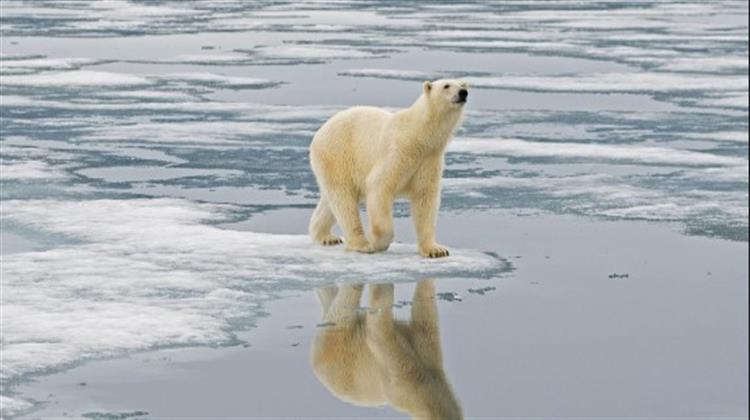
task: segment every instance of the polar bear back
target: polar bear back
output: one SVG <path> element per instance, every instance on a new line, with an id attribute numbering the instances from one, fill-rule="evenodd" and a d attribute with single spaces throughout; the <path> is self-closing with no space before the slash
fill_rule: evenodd
<path id="1" fill-rule="evenodd" d="M 367 175 L 378 161 L 388 155 L 388 140 L 381 134 L 393 117 L 392 113 L 382 109 L 373 107 L 360 106 L 347 109 L 336 114 L 327 121 L 318 131 L 314 137 L 310 147 L 311 162 L 316 173 L 321 174 L 328 174 L 332 178 L 347 178 L 359 186 L 363 186 Z"/>

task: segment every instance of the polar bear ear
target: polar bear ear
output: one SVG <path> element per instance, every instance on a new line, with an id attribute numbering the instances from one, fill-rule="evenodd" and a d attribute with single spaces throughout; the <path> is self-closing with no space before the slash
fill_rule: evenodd
<path id="1" fill-rule="evenodd" d="M 423 86 L 423 90 L 425 94 L 427 94 L 431 91 L 432 87 L 432 83 L 429 81 L 424 81 Z"/>

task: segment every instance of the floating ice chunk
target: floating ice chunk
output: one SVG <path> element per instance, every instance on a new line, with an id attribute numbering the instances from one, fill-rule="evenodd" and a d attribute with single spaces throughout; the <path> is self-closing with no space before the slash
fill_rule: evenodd
<path id="1" fill-rule="evenodd" d="M 227 178 L 239 176 L 243 173 L 237 170 L 221 169 L 193 168 L 164 167 L 148 166 L 144 167 L 138 166 L 119 166 L 117 167 L 107 167 L 87 168 L 79 170 L 76 173 L 89 178 L 106 180 L 108 182 L 130 182 L 164 180 L 169 180 L 187 177 L 209 177 Z"/>
<path id="2" fill-rule="evenodd" d="M 3 4 L 3 17 L 7 19 L 12 18 L 29 18 L 30 16 L 39 17 L 45 19 L 50 19 L 55 18 L 60 19 L 71 18 L 82 15 L 82 10 L 61 8 L 57 7 L 48 7 L 40 6 L 40 4 L 15 2 L 8 1 Z"/>
<path id="3" fill-rule="evenodd" d="M 386 276 L 390 278 L 405 270 L 437 275 L 446 271 L 459 272 L 468 270 L 474 273 L 497 268 L 497 260 L 479 252 L 458 250 L 449 258 L 434 260 L 420 258 L 411 245 L 394 244 L 391 252 L 371 255 L 344 252 L 340 249 L 313 246 L 306 235 L 278 235 L 224 230 L 200 222 L 224 218 L 223 212 L 232 207 L 192 203 L 187 200 L 96 200 L 78 203 L 53 201 L 7 201 L 5 208 L 6 216 L 23 223 L 29 223 L 35 227 L 92 241 L 121 242 L 158 240 L 175 249 L 190 250 L 192 260 L 205 252 L 207 257 L 232 248 L 231 255 L 247 257 L 255 264 L 262 258 L 286 263 L 270 272 L 251 276 L 256 277 L 307 279 L 306 274 L 322 274 L 354 279 L 367 275 Z M 212 238 L 217 240 L 215 249 L 190 249 L 196 245 L 211 242 Z M 181 240 L 173 244 L 166 237 L 171 233 L 178 234 Z M 321 262 L 324 266 L 308 265 L 309 261 Z M 328 261 L 335 262 L 338 267 L 325 266 Z M 310 282 L 320 277 L 311 275 Z M 160 226 L 156 231 L 151 226 Z"/>
<path id="4" fill-rule="evenodd" d="M 19 72 L 30 72 L 42 70 L 62 70 L 77 69 L 84 65 L 97 64 L 101 60 L 95 60 L 87 58 L 23 58 L 15 59 L 15 57 L 6 57 L 0 58 L 0 72 L 4 73 Z"/>
<path id="5" fill-rule="evenodd" d="M 88 5 L 89 11 L 101 13 L 112 18 L 131 19 L 142 17 L 155 17 L 164 18 L 172 16 L 178 16 L 193 15 L 201 13 L 199 10 L 183 7 L 172 7 L 159 5 L 139 4 L 135 5 L 127 1 L 119 0 L 100 0 Z"/>
<path id="6" fill-rule="evenodd" d="M 488 287 L 474 288 L 469 288 L 468 291 L 470 293 L 482 295 L 484 295 L 488 292 L 496 290 L 496 287 L 492 286 L 486 286 Z"/>
<path id="7" fill-rule="evenodd" d="M 273 86 L 279 84 L 279 82 L 275 82 L 267 79 L 220 75 L 219 74 L 205 73 L 184 73 L 168 74 L 158 77 L 163 80 L 170 80 L 183 81 L 200 84 L 228 87 L 251 87 L 260 88 Z"/>
<path id="8" fill-rule="evenodd" d="M 663 18 L 667 15 L 673 20 L 683 16 L 703 16 L 709 13 L 716 13 L 720 8 L 709 3 L 689 5 L 681 4 L 656 4 L 651 7 L 625 7 L 616 9 L 608 8 L 586 8 L 582 9 L 574 8 L 556 8 L 537 10 L 522 10 L 502 15 L 499 18 L 517 21 L 545 22 L 558 23 L 596 20 L 629 21 L 633 19 L 646 20 L 642 24 L 648 27 L 652 23 L 669 24 L 673 22 L 669 19 L 654 22 L 654 18 Z"/>
<path id="9" fill-rule="evenodd" d="M 684 199 L 667 202 L 646 203 L 638 205 L 630 205 L 614 208 L 602 209 L 601 214 L 606 217 L 623 218 L 658 221 L 663 220 L 676 220 L 700 217 L 699 221 L 705 223 L 712 222 L 710 215 L 724 215 L 716 220 L 725 223 L 729 222 L 737 229 L 747 229 L 748 208 L 739 206 L 730 206 L 718 200 L 702 202 Z"/>
<path id="10" fill-rule="evenodd" d="M 683 58 L 673 59 L 658 68 L 665 70 L 683 72 L 698 72 L 713 73 L 725 71 L 740 72 L 748 70 L 748 59 L 740 57 L 691 57 Z"/>
<path id="11" fill-rule="evenodd" d="M 75 238 L 83 242 L 37 252 L 23 252 L 4 256 L 1 268 L 3 319 L 3 381 L 16 380 L 24 375 L 48 372 L 88 359 L 163 346 L 218 345 L 234 342 L 234 330 L 248 327 L 260 314 L 262 305 L 279 291 L 312 287 L 337 281 L 406 281 L 435 276 L 494 276 L 508 269 L 506 261 L 477 251 L 453 249 L 450 258 L 430 260 L 419 257 L 415 245 L 394 244 L 387 253 L 368 255 L 346 252 L 341 247 L 327 248 L 314 245 L 306 235 L 278 235 L 230 230 L 206 223 L 224 220 L 231 207 L 171 199 L 136 199 L 128 200 L 57 201 L 53 200 L 10 200 L 3 203 L 3 218 L 22 225 Z"/>
<path id="12" fill-rule="evenodd" d="M 577 30 L 645 30 L 657 30 L 667 28 L 669 23 L 661 21 L 647 20 L 637 16 L 625 18 L 617 16 L 612 18 L 607 18 L 606 15 L 599 15 L 590 19 L 583 18 L 573 19 L 557 22 L 549 22 L 548 25 L 555 27 L 569 28 Z"/>
<path id="13" fill-rule="evenodd" d="M 140 122 L 133 124 L 104 126 L 98 127 L 90 133 L 82 136 L 80 140 L 93 141 L 130 141 L 154 143 L 177 143 L 232 144 L 242 142 L 246 145 L 250 145 L 250 139 L 254 136 L 284 133 L 286 135 L 300 135 L 312 137 L 314 129 L 305 124 L 296 123 L 239 121 L 201 121 L 197 122 L 162 123 L 154 122 Z"/>
<path id="14" fill-rule="evenodd" d="M 0 95 L 0 106 L 5 107 L 33 107 L 52 101 L 47 101 L 35 99 L 26 96 L 12 95 Z M 3 82 L 6 80 L 3 78 Z"/>
<path id="15" fill-rule="evenodd" d="M 144 99 L 160 101 L 192 101 L 197 100 L 195 96 L 187 93 L 171 91 L 147 90 L 125 90 L 121 91 L 107 91 L 94 94 L 99 97 L 108 98 L 118 98 L 138 100 L 139 99 Z"/>
<path id="16" fill-rule="evenodd" d="M 146 418 L 149 414 L 147 411 L 137 410 L 136 411 L 132 411 L 102 412 L 90 412 L 84 413 L 80 416 L 85 419 L 108 420 L 120 420 L 137 419 Z M 81 383 L 84 385 L 86 383 Z"/>
<path id="17" fill-rule="evenodd" d="M 600 73 L 550 76 L 504 75 L 495 77 L 491 76 L 468 77 L 464 78 L 467 82 L 476 86 L 536 91 L 581 92 L 607 93 L 614 92 L 679 92 L 724 90 L 725 91 L 740 91 L 748 89 L 748 79 L 744 76 L 724 76 L 720 77 L 704 75 L 692 75 L 668 73 L 655 73 L 638 72 L 636 73 Z"/>
<path id="18" fill-rule="evenodd" d="M 537 52 L 549 52 L 553 51 L 564 52 L 575 52 L 576 46 L 571 43 L 561 42 L 541 42 L 537 40 L 530 39 L 527 41 L 520 38 L 516 40 L 433 40 L 427 40 L 426 42 L 430 47 L 457 49 L 492 50 L 496 49 L 503 50 L 525 50 Z M 581 47 L 576 48 L 580 51 Z"/>
<path id="19" fill-rule="evenodd" d="M 444 300 L 450 302 L 460 302 L 463 300 L 460 295 L 454 292 L 440 292 L 436 294 L 436 298 L 439 300 Z"/>
<path id="20" fill-rule="evenodd" d="M 626 185 L 611 185 L 607 182 L 613 182 L 613 178 L 605 175 L 576 175 L 574 176 L 558 176 L 522 177 L 498 176 L 479 178 L 445 178 L 442 183 L 446 193 L 468 196 L 472 189 L 491 188 L 541 190 L 558 199 L 584 195 L 593 195 L 597 197 L 597 204 L 626 199 L 630 200 L 643 197 L 651 198 L 659 193 L 645 189 L 633 187 Z"/>
<path id="21" fill-rule="evenodd" d="M 359 50 L 351 48 L 324 47 L 301 45 L 282 45 L 280 46 L 269 46 L 259 47 L 253 50 L 247 50 L 265 58 L 294 60 L 317 59 L 323 60 L 338 59 L 353 59 L 372 58 L 381 56 L 384 54 L 363 50 Z"/>
<path id="22" fill-rule="evenodd" d="M 32 180 L 58 178 L 62 178 L 66 176 L 64 172 L 52 167 L 44 161 L 27 161 L 21 162 L 0 163 L 0 180 Z"/>
<path id="23" fill-rule="evenodd" d="M 748 174 L 749 166 L 747 165 L 742 165 L 729 167 L 711 168 L 705 168 L 701 171 L 684 174 L 683 177 L 687 178 L 691 178 L 697 181 L 701 181 L 710 180 L 718 182 L 741 182 L 748 183 Z"/>
<path id="24" fill-rule="evenodd" d="M 724 76 L 720 77 L 694 74 L 648 72 L 636 72 L 632 73 L 601 73 L 558 75 L 526 75 L 510 74 L 461 77 L 472 86 L 492 88 L 550 92 L 632 93 L 718 91 L 727 91 L 736 92 L 748 89 L 748 81 L 746 76 Z M 435 74 L 418 71 L 383 69 L 359 69 L 342 71 L 338 74 L 348 76 L 412 80 L 433 78 Z"/>
<path id="25" fill-rule="evenodd" d="M 737 157 L 723 156 L 707 153 L 658 147 L 571 143 L 553 142 L 536 142 L 512 139 L 463 138 L 453 141 L 447 150 L 455 152 L 478 154 L 491 154 L 507 156 L 532 158 L 536 157 L 569 158 L 618 161 L 651 164 L 659 164 L 681 166 L 742 166 L 747 165 L 747 159 Z"/>
<path id="26" fill-rule="evenodd" d="M 305 120 L 314 121 L 315 125 L 314 130 L 319 127 L 320 120 L 328 118 L 343 108 L 338 106 L 312 105 L 301 106 L 293 105 L 275 105 L 239 102 L 201 102 L 195 101 L 171 103 L 151 102 L 129 103 L 107 103 L 103 102 L 91 103 L 84 103 L 55 100 L 48 100 L 16 95 L 0 95 L 0 107 L 21 107 L 44 108 L 81 111 L 146 111 L 161 112 L 165 111 L 194 113 L 199 112 L 209 112 L 218 113 L 225 112 L 240 113 L 256 119 L 270 120 L 274 122 L 296 120 Z M 118 91 L 111 94 L 121 93 L 127 95 L 126 91 Z M 178 125 L 183 126 L 188 123 L 181 123 Z M 202 124 L 209 124 L 208 120 Z M 131 92 L 143 92 L 139 90 Z"/>
<path id="27" fill-rule="evenodd" d="M 30 410 L 34 406 L 30 402 L 17 398 L 0 395 L 0 414 L 3 418 L 8 417 L 14 417 L 22 414 Z"/>
<path id="28" fill-rule="evenodd" d="M 731 108 L 747 109 L 750 105 L 749 97 L 747 91 L 743 94 L 735 95 L 729 95 L 724 97 L 703 99 L 699 102 L 701 105 L 722 107 Z"/>
<path id="29" fill-rule="evenodd" d="M 97 1 L 82 5 L 58 3 L 52 7 L 48 4 L 41 4 L 18 2 L 7 2 L 10 4 L 4 6 L 4 18 L 29 18 L 29 16 L 48 18 L 77 18 L 82 19 L 93 14 L 97 17 L 107 16 L 111 18 L 132 19 L 140 17 L 154 17 L 165 18 L 171 16 L 178 16 L 193 15 L 201 12 L 197 10 L 181 7 L 177 8 L 165 6 L 141 4 L 135 5 L 129 2 L 121 0 L 97 0 Z"/>
<path id="30" fill-rule="evenodd" d="M 473 190 L 480 189 L 490 196 L 498 193 L 500 199 L 507 196 L 501 191 L 511 190 L 509 197 L 528 196 L 533 203 L 526 202 L 532 208 L 546 208 L 557 212 L 561 211 L 588 216 L 675 222 L 682 222 L 687 229 L 711 235 L 717 234 L 713 229 L 705 230 L 711 225 L 734 230 L 720 235 L 737 240 L 747 240 L 742 231 L 747 229 L 748 208 L 747 203 L 747 193 L 738 194 L 733 191 L 688 190 L 676 191 L 671 187 L 676 181 L 690 184 L 710 182 L 743 182 L 747 185 L 747 165 L 734 167 L 704 168 L 692 168 L 684 174 L 677 173 L 665 179 L 665 189 L 651 188 L 627 184 L 628 180 L 606 175 L 546 176 L 525 177 L 447 178 L 442 181 L 447 200 L 453 196 L 470 197 Z"/>
<path id="31" fill-rule="evenodd" d="M 388 79 L 415 80 L 419 80 L 423 79 L 428 80 L 434 78 L 434 74 L 421 71 L 409 70 L 385 69 L 352 69 L 348 70 L 342 71 L 337 74 L 344 76 L 359 77 L 368 77 Z"/>
<path id="32" fill-rule="evenodd" d="M 683 135 L 686 137 L 695 139 L 706 140 L 712 140 L 724 142 L 729 142 L 748 143 L 748 131 L 722 131 L 720 132 L 698 133 L 687 133 Z"/>
<path id="33" fill-rule="evenodd" d="M 123 86 L 146 85 L 152 82 L 142 77 L 134 75 L 100 71 L 77 70 L 57 73 L 48 73 L 28 75 L 16 75 L 3 77 L 2 84 L 9 86 L 31 86 L 52 87 L 83 86 Z"/>
<path id="34" fill-rule="evenodd" d="M 224 53 L 222 54 L 189 54 L 179 55 L 173 58 L 158 60 L 161 63 L 179 63 L 202 64 L 231 64 L 235 63 L 240 64 L 249 61 L 250 57 L 246 54 L 230 53 Z"/>
<path id="35" fill-rule="evenodd" d="M 219 53 L 184 54 L 169 58 L 154 60 L 159 63 L 209 64 L 237 65 L 242 64 L 262 64 L 270 61 L 275 62 L 320 60 L 370 58 L 383 55 L 381 53 L 338 47 L 317 47 L 304 45 L 296 46 L 285 45 L 281 46 L 261 46 L 254 49 L 238 49 L 233 52 Z"/>

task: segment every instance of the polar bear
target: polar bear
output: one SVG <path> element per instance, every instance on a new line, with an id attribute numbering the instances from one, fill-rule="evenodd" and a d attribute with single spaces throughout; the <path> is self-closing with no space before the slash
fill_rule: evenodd
<path id="1" fill-rule="evenodd" d="M 393 319 L 394 284 L 370 284 L 370 300 L 367 312 L 361 312 L 359 305 L 364 286 L 351 284 L 321 288 L 316 290 L 321 305 L 323 325 L 317 332 L 311 348 L 311 364 L 316 377 L 339 399 L 359 406 L 378 406 L 387 405 L 421 419 L 445 419 L 458 420 L 462 418 L 462 410 L 444 370 L 439 329 L 434 280 L 428 279 L 418 283 L 415 289 L 411 306 L 411 318 L 408 322 Z"/>
<path id="2" fill-rule="evenodd" d="M 328 120 L 316 133 L 310 147 L 310 162 L 320 190 L 320 200 L 310 220 L 309 231 L 314 241 L 324 245 L 336 245 L 343 241 L 330 231 L 334 223 L 338 223 L 343 232 L 347 249 L 367 253 L 385 251 L 393 239 L 392 207 L 396 197 L 409 198 L 418 242 L 418 250 L 422 256 L 436 258 L 448 256 L 450 251 L 436 242 L 435 233 L 445 149 L 461 119 L 468 94 L 467 84 L 461 80 L 442 80 L 423 82 L 423 92 L 412 106 L 394 113 L 372 107 L 354 107 L 338 113 Z M 369 239 L 365 234 L 359 215 L 359 203 L 365 201 L 369 225 Z"/>

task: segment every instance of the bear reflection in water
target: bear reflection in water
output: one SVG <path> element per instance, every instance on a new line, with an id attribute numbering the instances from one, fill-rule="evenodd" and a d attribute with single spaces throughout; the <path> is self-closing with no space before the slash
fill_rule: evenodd
<path id="1" fill-rule="evenodd" d="M 322 325 L 313 342 L 311 354 L 312 367 L 318 379 L 338 398 L 356 405 L 367 406 L 389 405 L 416 418 L 445 419 L 462 419 L 461 409 L 448 381 L 443 368 L 434 280 L 423 280 L 417 284 L 411 307 L 411 321 L 396 321 L 393 316 L 394 284 L 373 284 L 369 286 L 370 301 L 367 310 L 360 310 L 359 304 L 364 287 L 361 283 L 318 288 L 317 293 L 322 309 Z"/>

